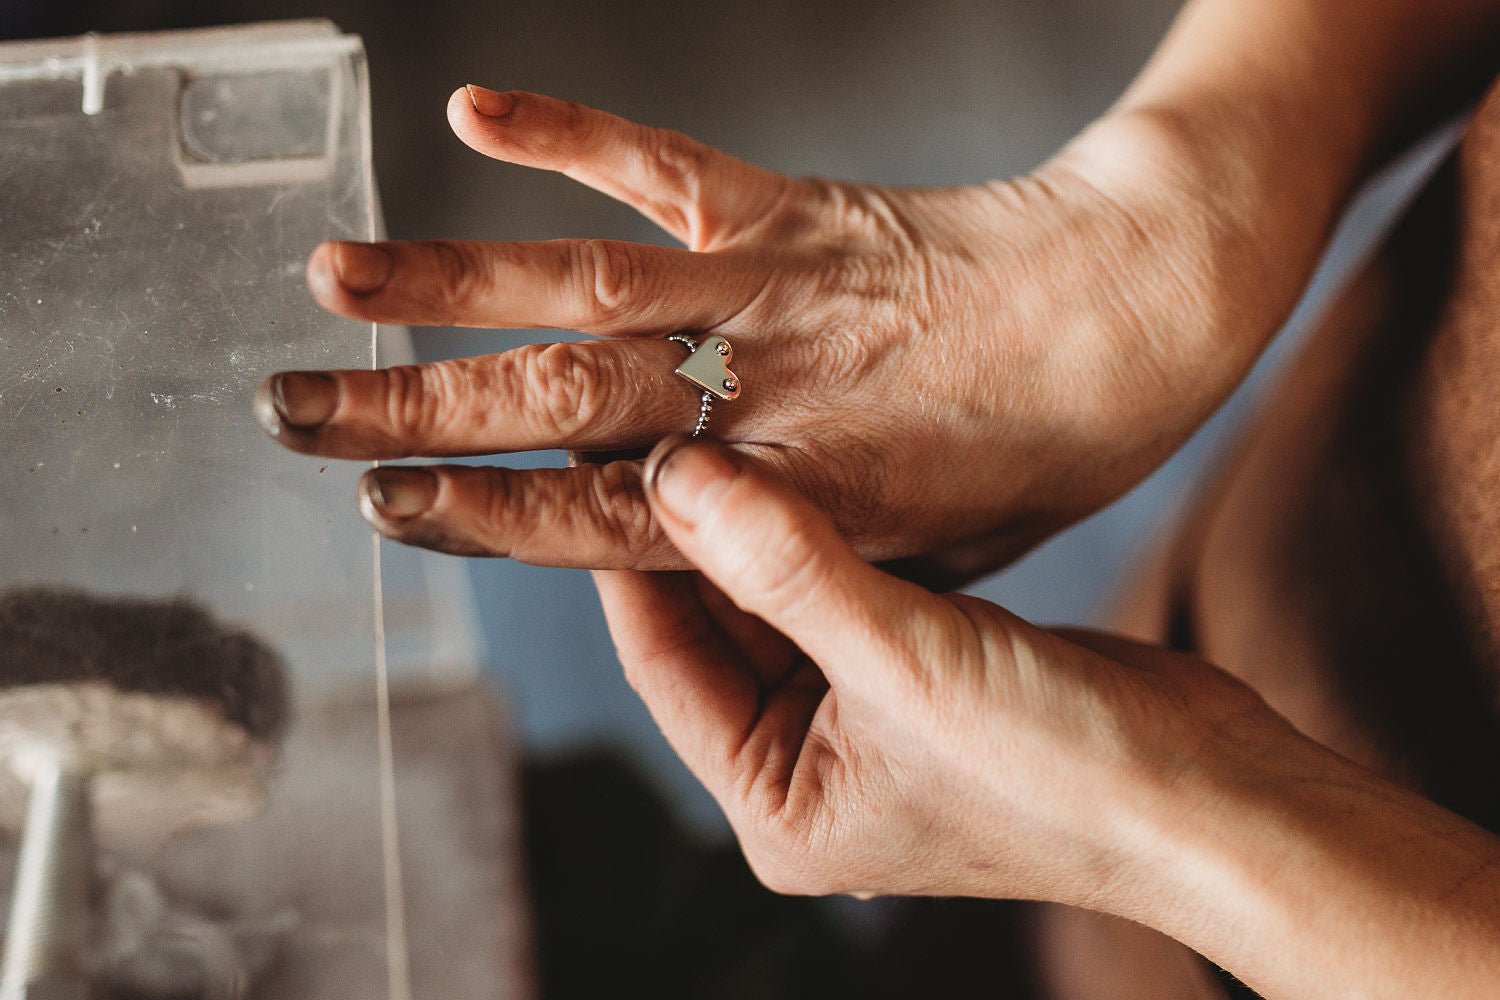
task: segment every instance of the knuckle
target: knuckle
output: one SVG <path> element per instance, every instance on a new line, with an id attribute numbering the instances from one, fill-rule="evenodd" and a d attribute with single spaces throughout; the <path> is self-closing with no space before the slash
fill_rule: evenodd
<path id="1" fill-rule="evenodd" d="M 646 294 L 647 277 L 639 251 L 630 244 L 611 240 L 583 240 L 574 245 L 574 268 L 585 321 L 592 325 L 608 325 L 628 319 Z"/>
<path id="2" fill-rule="evenodd" d="M 773 243 L 799 244 L 809 240 L 821 245 L 826 245 L 830 226 L 829 220 L 836 217 L 834 184 L 819 177 L 792 177 L 778 174 L 778 194 L 766 207 L 754 223 L 758 233 Z"/>
<path id="3" fill-rule="evenodd" d="M 551 167 L 566 171 L 585 153 L 595 136 L 600 114 L 592 109 L 575 102 L 553 98 L 540 98 L 533 95 L 526 103 L 526 109 L 531 119 L 532 127 L 509 133 L 508 137 L 533 154 L 546 160 Z"/>
<path id="4" fill-rule="evenodd" d="M 484 513 L 486 526 L 492 530 L 498 529 L 509 522 L 516 503 L 517 497 L 510 474 L 501 469 L 487 468 L 480 471 L 481 500 L 477 507 Z"/>
<path id="5" fill-rule="evenodd" d="M 737 186 L 732 171 L 724 169 L 729 158 L 717 150 L 676 131 L 661 129 L 646 129 L 641 143 L 649 172 L 654 180 L 653 193 L 648 196 L 651 212 L 671 230 L 682 235 L 693 249 L 705 249 L 713 246 L 743 226 L 744 222 L 732 217 L 722 197 L 712 197 L 708 187 L 732 188 Z"/>
<path id="6" fill-rule="evenodd" d="M 529 415 L 541 424 L 544 431 L 566 439 L 593 423 L 603 412 L 603 396 L 606 380 L 604 353 L 571 343 L 523 346 L 512 354 L 519 369 Z"/>
<path id="7" fill-rule="evenodd" d="M 899 328 L 926 328 L 920 325 L 927 318 L 923 312 L 929 293 L 929 275 L 925 261 L 883 251 L 868 253 L 849 253 L 820 263 L 810 280 L 820 297 L 842 313 L 852 312 L 851 306 L 857 307 L 862 319 L 860 326 L 851 331 L 867 330 L 872 323 Z"/>
<path id="8" fill-rule="evenodd" d="M 384 400 L 386 422 L 395 434 L 413 451 L 419 450 L 421 442 L 430 435 L 439 422 L 442 391 L 434 388 L 429 371 L 420 365 L 401 365 L 386 369 Z"/>
<path id="9" fill-rule="evenodd" d="M 799 529 L 794 528 L 792 533 L 784 537 L 772 548 L 770 557 L 765 562 L 760 583 L 766 599 L 772 606 L 784 610 L 791 610 L 821 589 L 828 576 L 827 563 Z"/>
<path id="10" fill-rule="evenodd" d="M 558 102 L 557 111 L 558 131 L 576 144 L 590 138 L 593 133 L 598 114 L 593 109 L 573 101 L 563 100 Z"/>
<path id="11" fill-rule="evenodd" d="M 442 304 L 455 309 L 469 304 L 483 293 L 488 286 L 490 275 L 484 256 L 472 245 L 461 241 L 432 241 L 426 245 L 432 260 L 433 280 L 431 287 L 432 293 Z"/>
<path id="12" fill-rule="evenodd" d="M 651 129 L 646 140 L 647 151 L 653 160 L 656 171 L 661 178 L 686 192 L 696 192 L 702 177 L 707 171 L 712 152 L 708 147 L 678 132 L 665 129 Z"/>
<path id="13" fill-rule="evenodd" d="M 822 388 L 851 384 L 868 377 L 888 358 L 869 335 L 870 326 L 853 328 L 844 317 L 839 317 L 828 324 L 822 336 L 805 345 L 804 363 Z M 854 314 L 862 316 L 871 321 L 875 321 L 880 310 L 869 308 L 861 302 Z"/>
<path id="14" fill-rule="evenodd" d="M 488 425 L 490 408 L 485 403 L 492 386 L 477 371 L 475 366 L 461 359 L 417 365 L 395 366 L 385 371 L 384 402 L 386 423 L 412 453 L 421 453 L 434 438 L 456 435 L 466 437 Z"/>
<path id="15" fill-rule="evenodd" d="M 631 462 L 612 462 L 599 468 L 590 485 L 590 510 L 598 522 L 596 526 L 602 536 L 623 540 L 632 556 L 638 557 L 658 546 L 664 537 L 652 516 L 644 494 L 639 464 Z"/>
<path id="16" fill-rule="evenodd" d="M 659 129 L 648 130 L 644 144 L 650 168 L 662 196 L 654 200 L 656 210 L 672 220 L 677 227 L 694 234 L 695 238 L 706 235 L 705 231 L 715 220 L 707 217 L 703 187 L 713 153 L 709 148 L 675 131 Z"/>

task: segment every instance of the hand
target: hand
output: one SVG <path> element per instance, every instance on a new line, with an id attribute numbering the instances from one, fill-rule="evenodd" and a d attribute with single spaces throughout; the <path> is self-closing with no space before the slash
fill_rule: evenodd
<path id="1" fill-rule="evenodd" d="M 689 246 L 688 250 L 601 240 L 506 244 L 443 242 L 321 245 L 309 260 L 309 284 L 321 305 L 352 317 L 399 324 L 577 328 L 604 339 L 515 349 L 497 355 L 379 371 L 280 374 L 263 384 L 257 411 L 270 434 L 297 451 L 355 459 L 464 455 L 542 449 L 621 452 L 693 426 L 698 395 L 673 373 L 683 349 L 661 338 L 677 329 L 728 336 L 745 391 L 714 410 L 712 431 L 810 496 L 865 557 L 891 559 L 979 540 L 986 565 L 999 563 L 1120 494 L 1164 458 L 1229 393 L 1288 304 L 1246 254 L 1228 202 L 1207 197 L 1172 133 L 1140 114 L 1105 120 L 1032 177 L 950 189 L 889 189 L 776 175 L 675 134 L 539 95 L 458 90 L 447 111 L 459 138 L 493 158 L 560 171 L 632 205 Z M 506 555 L 541 564 L 668 569 L 685 565 L 665 539 L 642 495 L 638 461 L 527 471 L 457 467 L 377 470 L 364 481 L 363 511 L 389 537 L 457 553 Z"/>
<path id="2" fill-rule="evenodd" d="M 702 573 L 596 572 L 613 637 L 629 678 L 675 748 L 722 805 L 757 876 L 773 889 L 792 893 L 929 894 L 1037 898 L 1083 906 L 1141 922 L 1187 943 L 1268 997 L 1490 996 L 1500 968 L 1500 839 L 1300 735 L 1247 686 L 1194 657 L 1093 633 L 1046 633 L 977 598 L 934 595 L 861 561 L 824 516 L 749 457 L 717 444 L 672 438 L 648 460 L 646 496 L 665 534 Z"/>
<path id="3" fill-rule="evenodd" d="M 1136 860 L 1159 846 L 1140 842 L 1149 825 L 1143 818 L 1216 735 L 1279 721 L 1247 687 L 1190 657 L 1103 636 L 1048 634 L 977 598 L 936 595 L 880 572 L 859 558 L 821 515 L 755 461 L 722 446 L 671 439 L 658 447 L 647 467 L 649 501 L 668 538 L 702 573 L 598 572 L 597 585 L 626 674 L 681 757 L 721 803 L 756 874 L 771 888 L 792 893 L 893 893 L 1046 898 L 1121 912 L 1120 888 L 1137 882 Z"/>

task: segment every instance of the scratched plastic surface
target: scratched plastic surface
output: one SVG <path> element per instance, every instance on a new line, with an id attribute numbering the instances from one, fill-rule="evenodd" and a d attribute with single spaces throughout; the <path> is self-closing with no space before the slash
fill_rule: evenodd
<path id="1" fill-rule="evenodd" d="M 0 49 L 0 606 L 11 596 L 44 593 L 75 608 L 49 625 L 78 631 L 77 607 L 106 617 L 117 598 L 135 601 L 135 613 L 187 601 L 223 628 L 250 636 L 285 667 L 288 728 L 262 734 L 277 759 L 265 773 L 265 799 L 244 817 L 168 838 L 100 839 L 97 874 L 114 919 L 163 907 L 213 941 L 221 979 L 230 961 L 239 985 L 207 982 L 181 996 L 400 996 L 401 943 L 388 934 L 376 713 L 376 658 L 371 536 L 354 510 L 358 466 L 291 455 L 264 437 L 251 418 L 252 389 L 270 370 L 371 365 L 371 329 L 318 311 L 307 295 L 303 274 L 308 249 L 324 238 L 372 238 L 380 228 L 368 158 L 368 103 L 362 47 L 324 22 L 299 22 L 249 28 L 7 44 Z M 391 551 L 392 680 L 398 689 L 462 683 L 479 658 L 460 570 Z M 204 692 L 192 650 L 163 650 L 152 696 L 175 695 L 171 670 L 182 671 L 182 694 L 211 703 L 224 692 Z M 166 996 L 182 985 L 151 979 L 149 944 L 132 966 L 113 951 L 113 987 Z M 0 766 L 0 842 L 13 848 L 23 782 Z M 35 681 L 0 652 L 0 698 Z M 109 678 L 108 653 L 77 670 Z M 396 355 L 405 349 L 399 331 L 385 345 Z"/>

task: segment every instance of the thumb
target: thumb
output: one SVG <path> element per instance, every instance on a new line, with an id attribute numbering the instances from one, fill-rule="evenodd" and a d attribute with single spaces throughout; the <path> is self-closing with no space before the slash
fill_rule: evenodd
<path id="1" fill-rule="evenodd" d="M 658 444 L 644 468 L 648 497 L 660 525 L 677 548 L 740 608 L 765 620 L 792 640 L 834 679 L 843 663 L 879 661 L 906 647 L 914 618 L 933 597 L 921 589 L 880 572 L 856 554 L 840 536 L 828 518 L 780 480 L 716 442 L 686 439 L 678 434 Z"/>

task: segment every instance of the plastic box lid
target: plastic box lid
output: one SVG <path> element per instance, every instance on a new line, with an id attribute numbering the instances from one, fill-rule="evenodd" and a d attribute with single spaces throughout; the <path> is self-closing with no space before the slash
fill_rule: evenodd
<path id="1" fill-rule="evenodd" d="M 285 726 L 262 727 L 275 758 L 253 832 L 201 836 L 186 849 L 114 834 L 109 776 L 93 777 L 101 868 L 141 873 L 171 907 L 213 906 L 233 919 L 250 995 L 319 995 L 307 982 L 339 983 L 341 995 L 402 995 L 405 989 L 389 793 L 389 754 L 376 725 L 382 707 L 376 662 L 386 652 L 396 690 L 457 686 L 472 681 L 482 655 L 466 577 L 459 563 L 386 549 L 386 650 L 378 646 L 373 536 L 355 512 L 355 484 L 364 467 L 292 455 L 262 435 L 251 415 L 251 393 L 264 375 L 280 369 L 362 367 L 410 354 L 404 331 L 382 331 L 320 311 L 304 288 L 305 256 L 322 239 L 379 237 L 381 226 L 370 163 L 368 89 L 361 43 L 323 21 L 0 44 L 0 642 L 0 698 L 40 681 L 96 680 L 141 694 L 147 703 L 223 701 L 232 720 L 254 715 L 256 698 L 276 700 L 264 680 L 238 687 L 223 636 L 241 636 L 282 665 Z M 26 796 L 25 780 L 0 766 L 0 812 L 17 813 Z M 29 737 L 21 720 L 0 711 L 0 758 Z M 280 984 L 258 993 L 254 962 L 276 953 Z M 359 891 L 308 896 L 309 870 Z M 220 638 L 149 623 L 186 614 Z M 335 823 L 337 842 L 306 835 Z"/>

